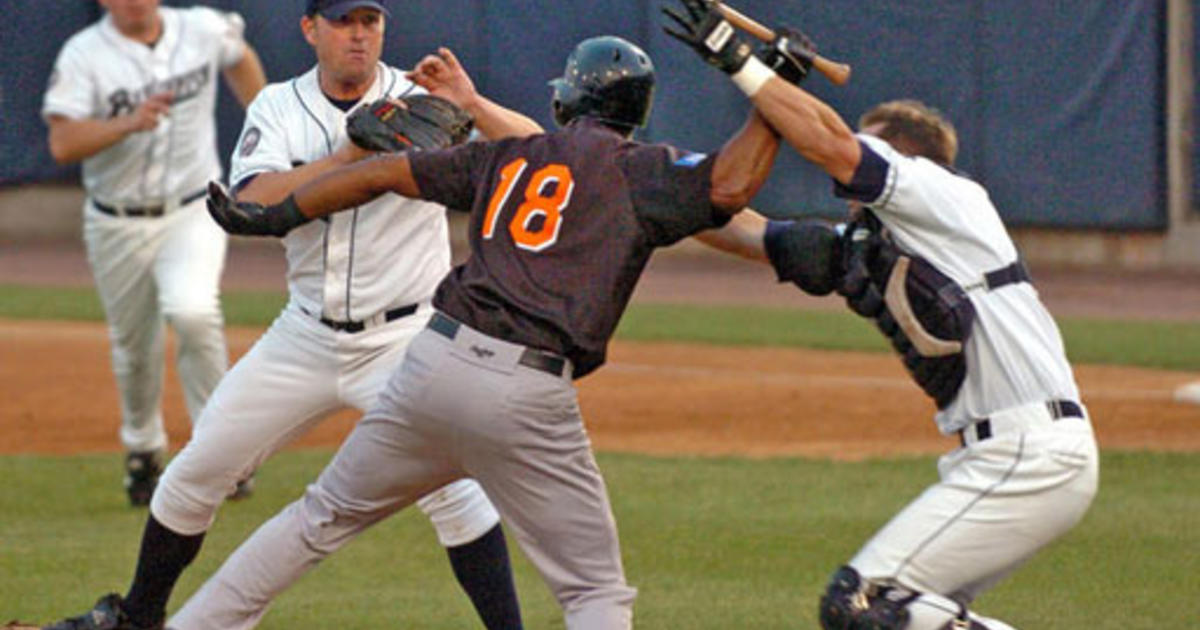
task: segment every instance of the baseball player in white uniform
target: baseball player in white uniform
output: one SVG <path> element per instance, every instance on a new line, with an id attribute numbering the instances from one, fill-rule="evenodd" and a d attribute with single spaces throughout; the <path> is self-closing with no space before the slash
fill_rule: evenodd
<path id="1" fill-rule="evenodd" d="M 425 328 L 432 311 L 430 300 L 437 284 L 451 267 L 448 229 L 444 206 L 388 195 L 351 211 L 294 231 L 284 239 L 290 300 L 265 334 L 222 379 L 197 422 L 191 441 L 167 466 L 151 504 L 133 584 L 126 596 L 105 595 L 90 612 L 53 628 L 162 628 L 169 596 L 178 576 L 195 557 L 222 501 L 238 481 L 248 475 L 277 450 L 339 408 L 368 409 L 402 358 L 412 337 Z M 529 134 L 541 128 L 532 120 L 501 107 L 479 95 L 453 54 L 446 49 L 424 58 L 411 75 L 379 61 L 388 13 L 381 2 L 358 0 L 309 0 L 300 29 L 317 54 L 318 64 L 301 76 L 267 86 L 251 104 L 232 162 L 230 181 L 242 198 L 274 202 L 325 171 L 370 155 L 349 142 L 345 133 L 345 117 L 360 104 L 428 89 L 470 111 L 483 134 Z M 487 628 L 521 628 L 521 621 L 505 540 L 497 513 L 476 481 L 467 479 L 440 488 L 418 501 L 448 551 L 454 571 Z M 182 618 L 169 624 L 174 628 L 218 627 Z M 111 622 L 88 625 L 97 617 Z"/>
<path id="2" fill-rule="evenodd" d="M 57 59 L 41 111 L 49 127 L 49 148 L 56 162 L 68 165 L 82 160 L 83 184 L 89 196 L 83 208 L 85 246 L 109 327 L 113 367 L 119 388 L 122 418 L 120 438 L 127 452 L 126 488 L 133 505 L 147 505 L 168 446 L 161 409 L 164 353 L 164 319 L 177 335 L 177 364 L 190 416 L 194 421 L 228 365 L 218 293 L 227 237 L 206 215 L 203 199 L 206 182 L 220 176 L 214 116 L 218 73 L 222 73 L 244 106 L 266 82 L 258 57 L 243 38 L 243 22 L 239 15 L 205 8 L 159 8 L 157 0 L 99 0 L 109 10 L 101 20 L 69 38 Z"/>
<path id="3" fill-rule="evenodd" d="M 711 0 L 680 0 L 690 11 L 680 22 L 696 33 L 692 45 L 708 60 L 720 56 L 721 66 L 786 142 L 833 177 L 837 194 L 853 202 L 857 212 L 873 212 L 901 252 L 928 262 L 963 290 L 975 312 L 974 326 L 959 352 L 965 357 L 965 377 L 934 417 L 941 433 L 960 436 L 962 446 L 939 459 L 940 479 L 883 527 L 832 579 L 818 608 L 822 625 L 826 629 L 1007 630 L 1013 626 L 969 612 L 968 604 L 1082 519 L 1098 488 L 1098 449 L 1055 322 L 1044 308 L 985 189 L 952 169 L 958 143 L 953 128 L 935 111 L 913 101 L 887 102 L 866 113 L 855 135 L 829 106 L 785 79 L 755 57 L 737 47 L 733 32 Z M 930 395 L 939 384 L 929 387 L 918 364 L 907 366 Z M 809 54 L 778 40 L 773 44 L 792 53 Z M 778 230 L 765 229 L 768 252 Z M 902 325 L 916 347 L 919 337 Z"/>

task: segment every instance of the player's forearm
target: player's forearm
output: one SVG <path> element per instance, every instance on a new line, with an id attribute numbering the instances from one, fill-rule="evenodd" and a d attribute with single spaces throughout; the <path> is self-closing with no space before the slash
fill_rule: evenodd
<path id="1" fill-rule="evenodd" d="M 500 105 L 483 96 L 479 96 L 464 108 L 471 114 L 474 119 L 476 129 L 486 138 L 490 140 L 496 140 L 508 137 L 523 137 L 541 133 L 545 130 L 535 121 L 520 113 Z"/>
<path id="2" fill-rule="evenodd" d="M 279 202 L 305 184 L 314 180 L 324 174 L 353 163 L 353 159 L 343 150 L 322 159 L 281 172 L 265 172 L 257 175 L 247 184 L 237 191 L 238 200 L 271 205 Z M 239 182 L 232 182 L 235 186 Z"/>
<path id="3" fill-rule="evenodd" d="M 724 227 L 704 231 L 695 235 L 695 239 L 713 248 L 750 260 L 764 263 L 768 262 L 763 239 L 767 222 L 766 218 L 751 209 L 747 208 L 737 214 Z"/>
<path id="4" fill-rule="evenodd" d="M 861 156 L 859 146 L 851 130 L 837 113 L 828 105 L 800 88 L 774 76 L 765 83 L 751 98 L 755 106 L 770 125 L 782 135 L 784 140 L 805 158 L 820 167 L 841 183 L 849 183 Z"/>
<path id="5" fill-rule="evenodd" d="M 134 131 L 129 116 L 120 116 L 109 119 L 68 119 L 64 117 L 57 117 L 50 122 L 48 138 L 49 151 L 56 162 L 61 165 L 73 164 L 90 157 L 122 141 Z"/>
<path id="6" fill-rule="evenodd" d="M 715 206 L 736 212 L 746 206 L 765 182 L 778 151 L 779 137 L 775 132 L 757 113 L 752 111 L 746 123 L 738 133 L 725 144 L 716 158 L 712 175 L 712 201 Z"/>
<path id="7" fill-rule="evenodd" d="M 400 154 L 383 154 L 326 173 L 295 190 L 294 195 L 296 203 L 303 215 L 310 218 L 318 218 L 339 211 L 365 204 L 382 195 L 390 192 L 410 197 L 419 197 L 419 190 L 413 177 L 407 156 Z"/>
<path id="8" fill-rule="evenodd" d="M 247 107 L 261 89 L 265 86 L 266 80 L 265 73 L 260 58 L 252 47 L 246 45 L 242 59 L 237 63 L 224 70 L 223 74 L 228 85 L 243 108 Z"/>

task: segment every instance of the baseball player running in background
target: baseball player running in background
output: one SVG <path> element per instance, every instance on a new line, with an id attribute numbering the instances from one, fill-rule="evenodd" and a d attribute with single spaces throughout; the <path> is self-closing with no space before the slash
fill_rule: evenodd
<path id="1" fill-rule="evenodd" d="M 241 16 L 205 8 L 160 8 L 158 0 L 98 0 L 108 14 L 67 41 L 57 58 L 41 112 L 49 127 L 48 139 L 51 155 L 61 165 L 82 161 L 83 181 L 88 197 L 83 210 L 85 247 L 109 328 L 113 368 L 119 388 L 122 420 L 119 438 L 127 452 L 125 486 L 132 505 L 148 505 L 168 447 L 161 408 L 164 361 L 164 319 L 177 335 L 177 365 L 190 417 L 195 420 L 226 368 L 227 356 L 218 294 L 227 238 L 204 212 L 204 184 L 220 175 L 214 115 L 219 70 L 245 107 L 266 82 L 258 56 L 244 40 Z"/>
<path id="2" fill-rule="evenodd" d="M 1012 626 L 968 612 L 971 601 L 1076 524 L 1086 512 L 1097 490 L 1098 449 L 1054 320 L 1044 308 L 985 189 L 952 170 L 958 142 L 951 125 L 933 110 L 913 101 L 887 102 L 868 111 L 854 135 L 831 107 L 781 77 L 803 78 L 813 49 L 780 39 L 775 46 L 790 58 L 780 75 L 749 53 L 711 0 L 680 0 L 686 11 L 674 13 L 674 34 L 728 74 L 768 121 L 801 155 L 834 177 L 836 194 L 857 204 L 858 212 L 842 241 L 828 228 L 778 224 L 766 230 L 766 249 L 787 280 L 796 266 L 801 287 L 820 294 L 835 284 L 856 311 L 873 319 L 904 355 L 906 368 L 939 406 L 935 419 L 942 434 L 959 434 L 963 445 L 939 459 L 940 479 L 883 527 L 847 564 L 836 571 L 819 605 L 823 628 L 935 630 L 954 628 L 1001 630 Z M 792 246 L 801 242 L 841 250 L 841 255 L 817 254 L 818 268 L 808 268 L 808 252 Z M 845 267 L 834 273 L 826 263 L 841 259 Z"/>
<path id="3" fill-rule="evenodd" d="M 332 411 L 347 407 L 367 410 L 399 363 L 411 338 L 423 329 L 430 316 L 432 292 L 451 264 L 444 206 L 387 195 L 342 214 L 296 229 L 285 240 L 290 300 L 266 333 L 221 381 L 197 423 L 192 439 L 168 466 L 151 504 L 133 583 L 124 599 L 115 594 L 102 597 L 94 610 L 52 628 L 161 628 L 169 596 L 178 577 L 195 556 L 220 504 L 231 488 L 283 445 L 312 428 Z M 380 2 L 310 0 L 300 26 L 317 57 L 317 66 L 301 76 L 268 86 L 250 106 L 230 178 L 243 199 L 274 203 L 319 174 L 369 155 L 345 139 L 346 113 L 361 103 L 421 91 L 403 72 L 380 62 L 387 12 Z M 456 575 L 488 628 L 520 628 L 521 621 L 504 538 L 497 514 L 475 481 L 462 480 L 432 491 L 418 502 L 434 523 L 440 542 L 446 546 Z M 480 130 L 497 136 L 540 131 L 536 123 L 480 97 L 450 51 L 422 60 L 412 78 L 475 114 Z M 261 570 L 287 570 L 287 559 L 267 559 Z"/>
<path id="4" fill-rule="evenodd" d="M 251 628 L 268 602 L 308 568 L 372 524 L 405 507 L 430 490 L 468 475 L 478 479 L 561 605 L 568 629 L 630 628 L 635 590 L 626 585 L 612 510 L 582 422 L 573 380 L 587 375 L 604 363 L 608 341 L 652 250 L 723 222 L 747 202 L 765 179 L 779 142 L 756 115 L 716 155 L 706 156 L 628 139 L 649 115 L 654 80 L 652 62 L 642 50 L 620 38 L 602 36 L 578 44 L 555 86 L 554 109 L 561 131 L 545 135 L 378 158 L 329 173 L 275 207 L 232 202 L 215 190 L 209 208 L 230 231 L 273 232 L 391 192 L 438 201 L 453 209 L 469 211 L 470 258 L 441 281 L 434 299 L 435 313 L 378 400 L 307 494 L 259 529 L 170 621 L 177 630 Z M 274 558 L 290 562 L 292 571 L 267 575 L 257 568 Z"/>

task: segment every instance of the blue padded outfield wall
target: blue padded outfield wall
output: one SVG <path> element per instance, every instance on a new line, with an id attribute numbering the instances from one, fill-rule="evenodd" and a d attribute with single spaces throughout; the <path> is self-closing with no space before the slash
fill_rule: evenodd
<path id="1" fill-rule="evenodd" d="M 894 98 L 919 98 L 943 110 L 956 123 L 961 141 L 960 168 L 986 185 L 1011 225 L 1161 230 L 1166 225 L 1164 140 L 1165 0 L 1091 0 L 1084 2 L 953 0 L 849 0 L 800 3 L 783 0 L 736 0 L 735 7 L 767 24 L 792 23 L 812 35 L 825 55 L 853 65 L 852 83 L 839 89 L 816 75 L 805 86 L 835 107 L 851 123 L 873 103 Z M 393 0 L 384 59 L 406 68 L 439 44 L 455 49 L 482 92 L 551 126 L 546 80 L 561 73 L 564 58 L 580 38 L 615 33 L 642 44 L 655 60 L 661 81 L 651 123 L 640 137 L 700 151 L 714 150 L 743 122 L 748 103 L 727 79 L 660 31 L 662 0 L 573 1 Z M 58 50 L 67 37 L 101 15 L 94 1 L 50 0 L 25 4 L 0 25 L 0 43 L 6 63 L 0 83 L 0 184 L 77 178 L 77 169 L 55 167 L 45 146 L 45 128 L 38 115 L 45 83 Z M 304 71 L 315 61 L 297 26 L 304 0 L 216 1 L 203 4 L 240 11 L 247 21 L 247 38 L 259 51 L 270 79 L 279 80 Z M 755 207 L 772 216 L 807 214 L 841 216 L 843 206 L 831 196 L 829 179 L 785 148 L 766 188 L 755 201 Z M 241 111 L 226 92 L 220 106 L 222 155 L 229 155 L 241 125 Z"/>

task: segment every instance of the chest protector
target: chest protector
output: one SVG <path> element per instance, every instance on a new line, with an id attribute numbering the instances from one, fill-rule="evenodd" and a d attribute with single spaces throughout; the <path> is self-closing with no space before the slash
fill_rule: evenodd
<path id="1" fill-rule="evenodd" d="M 860 217 L 846 226 L 842 251 L 845 275 L 838 290 L 855 312 L 874 321 L 882 333 L 889 338 L 911 376 L 941 410 L 954 400 L 966 375 L 966 360 L 963 349 L 971 333 L 976 316 L 975 308 L 962 287 L 923 258 L 905 252 L 892 242 L 877 217 L 865 209 Z"/>

